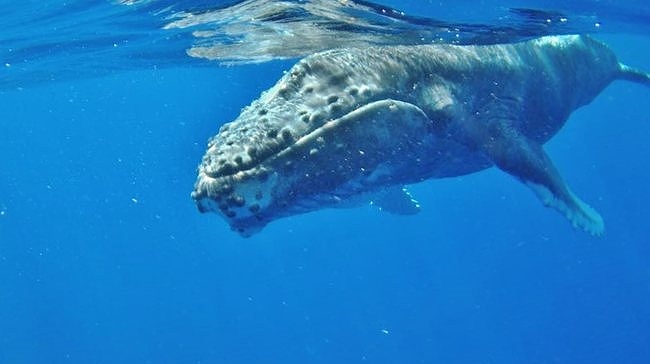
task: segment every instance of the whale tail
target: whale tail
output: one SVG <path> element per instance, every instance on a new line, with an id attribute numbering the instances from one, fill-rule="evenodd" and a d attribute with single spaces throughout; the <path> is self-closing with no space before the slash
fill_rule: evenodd
<path id="1" fill-rule="evenodd" d="M 619 63 L 619 71 L 618 78 L 620 79 L 632 81 L 638 83 L 643 84 L 650 87 L 650 74 L 634 68 L 628 66 L 621 63 Z"/>

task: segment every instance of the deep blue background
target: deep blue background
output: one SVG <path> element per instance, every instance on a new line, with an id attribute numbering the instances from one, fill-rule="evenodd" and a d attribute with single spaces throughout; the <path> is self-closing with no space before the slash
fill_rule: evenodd
<path id="1" fill-rule="evenodd" d="M 613 84 L 592 104 L 578 111 L 547 149 L 575 192 L 603 214 L 607 228 L 604 238 L 594 238 L 574 229 L 558 213 L 542 207 L 531 192 L 510 177 L 494 169 L 462 178 L 426 182 L 410 188 L 423 205 L 423 212 L 413 217 L 390 216 L 368 207 L 349 210 L 328 210 L 279 220 L 251 239 L 240 239 L 215 215 L 199 215 L 189 195 L 207 138 L 279 78 L 291 63 L 278 63 L 230 68 L 185 68 L 118 73 L 95 79 L 56 83 L 0 93 L 0 363 L 479 363 L 650 363 L 650 191 L 648 187 L 650 160 L 650 91 L 642 86 L 621 82 Z M 625 62 L 650 70 L 650 37 L 602 35 Z"/>

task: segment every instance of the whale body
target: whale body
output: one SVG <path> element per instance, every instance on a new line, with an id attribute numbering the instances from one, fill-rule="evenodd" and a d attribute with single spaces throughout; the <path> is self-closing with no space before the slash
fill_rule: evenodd
<path id="1" fill-rule="evenodd" d="M 242 236 L 250 236 L 275 219 L 328 207 L 347 207 L 363 200 L 370 200 L 388 211 L 407 214 L 418 212 L 419 206 L 402 187 L 423 180 L 464 175 L 495 166 L 515 177 L 531 188 L 544 204 L 559 211 L 575 226 L 595 235 L 603 234 L 604 221 L 594 209 L 579 199 L 567 186 L 542 146 L 559 131 L 574 110 L 590 102 L 613 80 L 625 79 L 650 85 L 649 75 L 619 63 L 612 51 L 602 43 L 583 35 L 543 37 L 519 43 L 477 46 L 433 45 L 409 46 L 385 46 L 330 50 L 309 56 L 300 61 L 257 100 L 243 110 L 235 121 L 223 125 L 216 136 L 210 139 L 206 152 L 198 168 L 198 176 L 192 196 L 201 212 L 216 211 Z"/>

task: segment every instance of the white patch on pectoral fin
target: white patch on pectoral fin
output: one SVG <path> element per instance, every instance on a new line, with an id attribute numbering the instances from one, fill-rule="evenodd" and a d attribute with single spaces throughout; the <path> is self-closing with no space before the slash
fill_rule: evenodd
<path id="1" fill-rule="evenodd" d="M 420 208 L 419 202 L 413 198 L 406 188 L 402 187 L 390 187 L 376 193 L 371 203 L 371 205 L 377 206 L 380 210 L 399 215 L 413 215 L 419 212 Z"/>
<path id="2" fill-rule="evenodd" d="M 571 201 L 565 201 L 556 197 L 549 189 L 542 185 L 529 182 L 525 182 L 535 193 L 545 206 L 551 207 L 559 211 L 571 222 L 574 227 L 582 229 L 595 236 L 601 236 L 604 231 L 604 221 L 600 214 L 594 209 L 582 201 L 569 190 L 568 195 Z"/>
<path id="3" fill-rule="evenodd" d="M 540 144 L 527 138 L 512 127 L 510 123 L 505 120 L 500 122 L 496 121 L 489 125 L 480 125 L 485 129 L 478 129 L 476 142 L 481 145 L 484 152 L 499 168 L 521 180 L 532 189 L 545 205 L 552 207 L 563 214 L 573 225 L 599 237 L 604 231 L 604 225 L 602 217 L 593 209 L 574 195 L 569 189 L 550 159 Z"/>

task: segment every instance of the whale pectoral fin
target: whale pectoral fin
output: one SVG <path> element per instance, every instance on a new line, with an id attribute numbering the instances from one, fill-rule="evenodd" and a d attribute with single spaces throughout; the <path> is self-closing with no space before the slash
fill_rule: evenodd
<path id="1" fill-rule="evenodd" d="M 581 200 L 576 196 L 565 186 L 566 192 L 566 196 L 561 197 L 551 192 L 547 186 L 530 182 L 525 182 L 536 194 L 541 201 L 546 205 L 554 208 L 564 214 L 570 220 L 574 227 L 578 227 L 595 236 L 601 236 L 604 231 L 604 221 L 598 212 L 590 206 Z"/>
<path id="2" fill-rule="evenodd" d="M 596 236 L 602 235 L 604 228 L 604 223 L 602 218 L 596 211 L 573 194 L 565 183 L 554 165 L 539 143 L 530 140 L 515 130 L 509 127 L 498 126 L 490 129 L 489 135 L 480 145 L 489 158 L 502 170 L 518 178 L 532 189 L 544 204 L 557 210 L 570 220 L 574 227 L 578 227 Z"/>
<path id="3" fill-rule="evenodd" d="M 403 187 L 394 186 L 392 187 L 386 188 L 376 193 L 370 204 L 378 207 L 381 211 L 385 211 L 397 215 L 412 215 L 417 214 L 420 210 L 420 206 L 418 201 L 414 199 L 407 189 Z"/>

